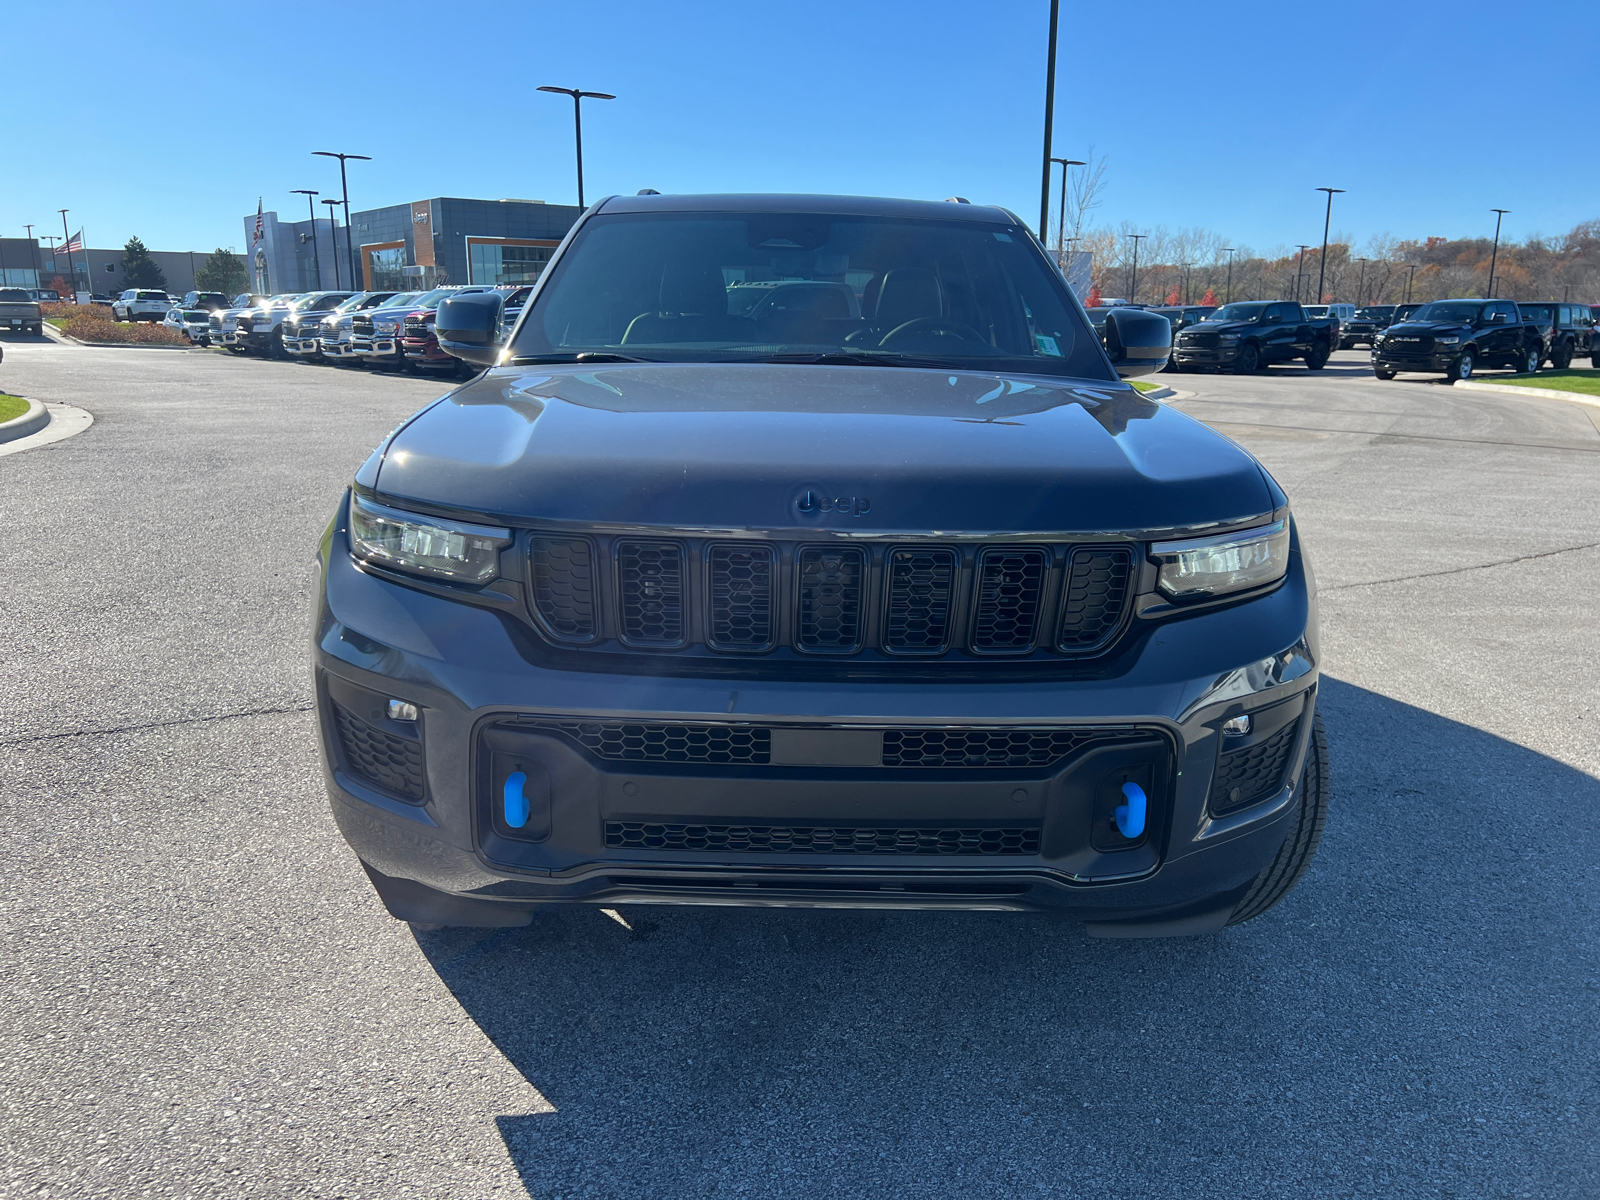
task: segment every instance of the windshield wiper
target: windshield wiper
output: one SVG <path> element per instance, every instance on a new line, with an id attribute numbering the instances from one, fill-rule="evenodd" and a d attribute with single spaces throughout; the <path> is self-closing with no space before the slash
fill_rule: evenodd
<path id="1" fill-rule="evenodd" d="M 567 363 L 646 363 L 658 361 L 610 352 L 580 352 L 572 354 L 532 355 L 512 357 L 509 365 L 525 365 Z"/>

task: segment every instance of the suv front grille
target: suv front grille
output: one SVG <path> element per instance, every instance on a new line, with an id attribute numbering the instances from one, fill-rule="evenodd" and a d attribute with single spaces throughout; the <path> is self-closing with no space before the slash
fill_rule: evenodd
<path id="1" fill-rule="evenodd" d="M 1033 649 L 1046 562 L 1046 551 L 1037 548 L 984 550 L 980 557 L 978 572 L 978 594 L 970 647 L 978 653 L 1025 653 Z"/>
<path id="2" fill-rule="evenodd" d="M 417 339 L 425 339 L 429 336 L 431 331 L 429 323 L 424 318 L 407 318 L 403 324 L 403 337 Z"/>
<path id="3" fill-rule="evenodd" d="M 796 644 L 799 649 L 816 652 L 850 653 L 859 648 L 862 618 L 864 551 L 858 547 L 830 548 L 809 547 L 801 551 L 798 559 L 799 595 Z"/>
<path id="4" fill-rule="evenodd" d="M 711 548 L 709 559 L 710 626 L 708 644 L 719 650 L 765 650 L 774 643 L 773 582 L 775 563 L 771 546 L 716 545 Z"/>
<path id="5" fill-rule="evenodd" d="M 1185 331 L 1179 334 L 1178 344 L 1182 349 L 1213 350 L 1218 348 L 1220 335 L 1215 333 Z"/>
<path id="6" fill-rule="evenodd" d="M 622 641 L 632 645 L 672 647 L 682 644 L 684 637 L 683 551 L 681 546 L 668 542 L 642 541 L 621 541 L 617 549 L 618 586 L 622 600 L 619 625 Z"/>
<path id="7" fill-rule="evenodd" d="M 531 581 L 535 608 L 549 633 L 560 640 L 586 642 L 595 637 L 595 616 L 593 562 L 590 544 L 584 539 L 564 539 L 535 537 L 530 544 Z"/>
<path id="8" fill-rule="evenodd" d="M 896 549 L 888 555 L 888 599 L 884 645 L 890 652 L 935 654 L 945 652 L 951 639 L 950 619 L 956 570 L 956 553 L 949 548 L 932 548 L 926 550 Z"/>
<path id="9" fill-rule="evenodd" d="M 1243 808 L 1272 796 L 1282 788 L 1285 771 L 1295 743 L 1300 720 L 1294 720 L 1274 734 L 1253 745 L 1219 755 L 1212 783 L 1210 809 L 1213 814 L 1220 815 Z"/>
<path id="10" fill-rule="evenodd" d="M 540 629 L 553 641 L 615 650 L 682 651 L 696 655 L 787 653 L 811 657 L 877 655 L 892 659 L 1088 656 L 1104 651 L 1125 628 L 1136 587 L 1141 551 L 1133 544 L 999 546 L 966 548 L 951 545 L 861 544 L 825 545 L 786 542 L 581 536 L 533 533 L 528 542 L 528 604 Z"/>
<path id="11" fill-rule="evenodd" d="M 750 853 L 894 854 L 994 856 L 1038 854 L 1040 842 L 1039 826 L 1001 827 L 860 827 L 748 826 L 717 824 L 608 821 L 605 825 L 605 843 L 608 848 L 721 851 Z"/>
<path id="12" fill-rule="evenodd" d="M 526 715 L 505 719 L 507 727 L 544 730 L 561 736 L 599 758 L 614 761 L 771 766 L 771 727 L 735 724 L 698 724 L 560 719 Z M 961 727 L 953 728 L 884 728 L 881 761 L 882 767 L 1051 768 L 1090 743 L 1129 736 L 1128 727 L 1052 728 L 1000 727 Z"/>

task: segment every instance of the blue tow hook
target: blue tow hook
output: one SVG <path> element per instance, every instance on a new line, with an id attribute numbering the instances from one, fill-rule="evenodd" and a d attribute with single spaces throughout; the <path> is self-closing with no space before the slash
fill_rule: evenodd
<path id="1" fill-rule="evenodd" d="M 503 790 L 504 817 L 507 825 L 513 828 L 521 828 L 526 824 L 530 814 L 529 802 L 523 791 L 526 780 L 525 772 L 517 771 L 507 777 Z M 1140 801 L 1140 819 L 1142 827 L 1143 801 L 1141 794 Z"/>
<path id="2" fill-rule="evenodd" d="M 1144 791 L 1135 783 L 1128 782 L 1123 784 L 1121 790 L 1126 800 L 1125 804 L 1116 807 L 1113 814 L 1118 830 L 1123 837 L 1131 840 L 1139 837 L 1144 833 L 1146 821 L 1147 801 Z"/>

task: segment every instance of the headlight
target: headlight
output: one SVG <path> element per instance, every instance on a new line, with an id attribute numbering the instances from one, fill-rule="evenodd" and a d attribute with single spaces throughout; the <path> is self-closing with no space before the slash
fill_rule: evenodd
<path id="1" fill-rule="evenodd" d="M 1237 343 L 1242 335 L 1235 333 L 1230 334 L 1223 334 L 1219 335 L 1219 343 Z"/>
<path id="2" fill-rule="evenodd" d="M 1459 336 L 1450 336 L 1448 337 L 1438 337 L 1434 339 L 1436 345 L 1451 345 L 1459 343 Z"/>
<path id="3" fill-rule="evenodd" d="M 1150 553 L 1160 564 L 1158 583 L 1162 591 L 1173 597 L 1215 596 L 1265 585 L 1282 577 L 1287 569 L 1289 530 L 1286 519 L 1265 527 L 1216 537 L 1154 544 Z"/>
<path id="4" fill-rule="evenodd" d="M 461 583 L 478 584 L 488 583 L 498 574 L 498 551 L 512 542 L 510 530 L 444 520 L 392 509 L 352 496 L 350 511 L 350 531 L 353 553 L 359 558 L 387 568 Z"/>
<path id="5" fill-rule="evenodd" d="M 373 331 L 376 333 L 386 333 L 391 334 L 395 331 L 397 326 L 394 322 L 375 320 L 373 322 Z"/>

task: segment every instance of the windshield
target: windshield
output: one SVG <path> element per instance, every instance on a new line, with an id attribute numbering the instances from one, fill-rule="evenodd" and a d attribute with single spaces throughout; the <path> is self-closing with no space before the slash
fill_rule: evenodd
<path id="1" fill-rule="evenodd" d="M 29 302 L 31 299 L 27 291 L 22 289 L 9 289 L 0 289 L 0 301 L 9 302 Z"/>
<path id="2" fill-rule="evenodd" d="M 370 298 L 366 293 L 358 293 L 347 298 L 334 307 L 333 312 L 342 313 L 361 308 L 369 302 Z"/>
<path id="3" fill-rule="evenodd" d="M 1252 322 L 1258 320 L 1269 305 L 1262 302 L 1246 302 L 1225 305 L 1209 315 L 1203 320 L 1214 322 Z"/>
<path id="4" fill-rule="evenodd" d="M 1356 314 L 1357 319 L 1381 320 L 1390 317 L 1394 312 L 1394 306 L 1370 306 L 1360 309 Z"/>
<path id="5" fill-rule="evenodd" d="M 182 319 L 188 322 L 195 323 L 208 323 L 210 315 L 209 311 L 197 310 L 187 310 L 182 313 Z"/>
<path id="6" fill-rule="evenodd" d="M 413 307 L 424 308 L 434 308 L 444 299 L 458 292 L 459 288 L 448 287 L 439 288 L 414 296 L 410 303 Z"/>
<path id="7" fill-rule="evenodd" d="M 1420 322 L 1472 322 L 1477 318 L 1481 305 L 1474 302 L 1437 302 L 1423 305 L 1410 319 Z"/>
<path id="8" fill-rule="evenodd" d="M 1519 304 L 1519 310 L 1525 319 L 1537 322 L 1554 322 L 1555 318 L 1554 305 L 1539 305 Z"/>
<path id="9" fill-rule="evenodd" d="M 960 221 L 823 214 L 647 213 L 595 217 L 587 222 L 547 279 L 511 350 L 514 357 L 568 360 L 582 353 L 660 361 L 851 361 L 999 369 L 1106 378 L 1103 355 L 1069 301 L 1063 282 L 1020 228 Z"/>

